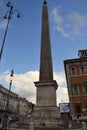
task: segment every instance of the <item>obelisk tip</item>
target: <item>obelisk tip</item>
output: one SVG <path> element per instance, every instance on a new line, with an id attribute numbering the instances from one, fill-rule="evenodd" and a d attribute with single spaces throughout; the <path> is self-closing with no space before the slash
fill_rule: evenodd
<path id="1" fill-rule="evenodd" d="M 44 0 L 43 4 L 47 4 L 47 2 L 48 1 Z"/>

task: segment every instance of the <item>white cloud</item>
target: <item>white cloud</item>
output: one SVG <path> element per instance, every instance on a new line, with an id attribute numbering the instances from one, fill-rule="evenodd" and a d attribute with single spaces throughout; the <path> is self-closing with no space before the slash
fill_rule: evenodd
<path id="1" fill-rule="evenodd" d="M 6 28 L 7 22 L 6 20 L 2 20 L 4 21 L 0 21 L 0 29 Z"/>
<path id="2" fill-rule="evenodd" d="M 53 18 L 56 28 L 64 37 L 68 37 L 68 34 L 65 32 L 64 27 L 64 21 L 62 16 L 61 16 L 59 12 L 59 8 L 55 8 L 53 9 L 51 15 L 52 13 Z"/>
<path id="3" fill-rule="evenodd" d="M 2 0 L 0 0 L 0 10 L 1 10 L 4 4 L 4 1 Z"/>
<path id="4" fill-rule="evenodd" d="M 28 72 L 27 72 L 23 74 L 16 74 L 14 75 L 12 88 L 13 88 L 12 90 L 18 94 L 23 97 L 25 97 L 30 101 L 34 102 L 35 104 L 36 100 L 36 88 L 33 82 L 38 81 L 39 77 L 39 72 L 37 71 L 30 71 Z M 57 92 L 57 103 L 63 102 L 61 101 L 67 102 L 68 100 L 67 88 L 63 85 L 65 85 L 65 77 L 63 73 L 54 73 L 54 78 L 58 83 L 58 87 L 59 85 Z M 1 81 L 3 85 L 5 81 L 7 83 L 9 84 L 10 76 L 8 73 L 9 72 L 5 73 L 3 74 L 5 75 L 1 75 L 0 78 L 0 83 Z"/>
<path id="5" fill-rule="evenodd" d="M 60 32 L 62 36 L 67 38 L 70 37 L 85 36 L 87 36 L 87 26 L 86 22 L 87 20 L 87 16 L 84 16 L 77 12 L 72 12 L 69 14 L 68 14 L 65 16 L 60 15 L 60 8 L 56 7 L 52 10 L 52 11 L 51 15 L 53 19 L 53 21 L 58 32 Z"/>
<path id="6" fill-rule="evenodd" d="M 65 77 L 64 73 L 54 73 L 54 79 L 57 81 L 58 85 L 57 96 L 57 104 L 64 102 L 69 102 L 68 95 L 68 91 L 67 90 Z"/>
<path id="7" fill-rule="evenodd" d="M 6 8 L 4 7 L 6 6 L 5 3 L 6 5 L 5 1 L 1 0 L 0 1 L 0 29 L 6 28 L 7 20 L 6 20 L 3 18 L 6 12 Z"/>
<path id="8" fill-rule="evenodd" d="M 68 92 L 66 87 L 60 87 L 60 85 L 57 91 L 57 104 L 62 103 L 64 103 L 69 102 Z"/>
<path id="9" fill-rule="evenodd" d="M 65 81 L 66 82 L 64 73 L 58 73 L 54 72 L 54 78 L 61 87 L 64 83 L 65 85 Z"/>

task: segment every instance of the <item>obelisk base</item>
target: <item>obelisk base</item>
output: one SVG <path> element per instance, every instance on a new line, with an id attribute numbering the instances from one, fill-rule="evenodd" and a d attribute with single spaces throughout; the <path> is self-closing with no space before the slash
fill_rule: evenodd
<path id="1" fill-rule="evenodd" d="M 58 126 L 58 120 L 60 116 L 60 115 L 59 111 L 57 107 L 36 107 L 34 113 L 33 111 L 32 116 L 33 122 L 35 127 L 39 127 L 43 126 L 54 127 Z"/>

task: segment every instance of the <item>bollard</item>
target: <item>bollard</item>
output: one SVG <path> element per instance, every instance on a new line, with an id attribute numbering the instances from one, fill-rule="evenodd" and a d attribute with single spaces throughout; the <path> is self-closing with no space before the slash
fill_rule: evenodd
<path id="1" fill-rule="evenodd" d="M 73 127 L 72 126 L 71 122 L 69 122 L 69 128 Z"/>
<path id="2" fill-rule="evenodd" d="M 32 119 L 29 124 L 29 130 L 34 130 L 34 125 Z"/>
<path id="3" fill-rule="evenodd" d="M 82 122 L 82 130 L 87 130 L 86 122 Z"/>

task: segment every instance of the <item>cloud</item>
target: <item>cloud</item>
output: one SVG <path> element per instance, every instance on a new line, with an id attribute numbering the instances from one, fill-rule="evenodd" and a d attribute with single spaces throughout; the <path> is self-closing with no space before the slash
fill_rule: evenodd
<path id="1" fill-rule="evenodd" d="M 56 7 L 52 10 L 51 15 L 53 19 L 53 21 L 57 31 L 64 37 L 68 38 L 72 37 L 83 36 L 87 36 L 87 26 L 86 22 L 87 20 L 87 16 L 84 16 L 77 12 L 70 12 L 72 13 L 65 15 L 67 16 L 62 16 L 60 13 L 60 8 Z"/>
<path id="2" fill-rule="evenodd" d="M 7 22 L 6 20 L 2 20 L 4 21 L 0 21 L 0 29 L 2 29 L 6 28 Z"/>
<path id="3" fill-rule="evenodd" d="M 64 102 L 62 103 L 66 102 L 69 102 L 68 92 L 66 86 L 65 74 L 63 73 L 54 73 L 54 78 L 57 82 L 58 84 L 57 97 L 57 104 Z"/>
<path id="4" fill-rule="evenodd" d="M 69 102 L 68 92 L 66 87 L 60 87 L 60 85 L 57 91 L 57 104 L 62 103 L 64 103 Z"/>
<path id="5" fill-rule="evenodd" d="M 3 7 L 4 3 L 4 1 L 3 0 L 0 0 L 0 12 Z"/>
<path id="6" fill-rule="evenodd" d="M 6 7 L 5 2 L 6 1 L 0 0 L 0 29 L 6 28 L 7 22 L 8 21 L 3 18 L 6 12 L 6 10 L 5 5 Z"/>
<path id="7" fill-rule="evenodd" d="M 51 16 L 52 14 L 54 25 L 55 23 L 56 28 L 58 31 L 59 32 L 65 37 L 69 37 L 67 33 L 65 32 L 64 27 L 64 22 L 63 18 L 60 14 L 59 12 L 59 8 L 54 8 L 52 11 Z"/>
<path id="8" fill-rule="evenodd" d="M 66 83 L 65 77 L 64 73 L 58 73 L 54 72 L 54 78 L 60 86 L 61 86 Z"/>
<path id="9" fill-rule="evenodd" d="M 35 104 L 36 100 L 36 88 L 33 82 L 38 81 L 39 73 L 38 71 L 29 71 L 23 74 L 15 74 L 13 80 L 12 91 L 17 92 L 15 93 L 19 94 L 19 96 L 25 97 L 30 101 L 34 102 Z M 68 98 L 67 89 L 64 85 L 65 85 L 65 77 L 63 73 L 54 73 L 54 78 L 57 82 L 59 87 L 58 86 L 57 95 L 57 104 L 58 104 L 63 101 L 66 102 L 68 102 Z M 8 73 L 8 70 L 7 72 L 0 76 L 0 81 L 3 85 L 6 81 L 7 84 L 9 84 L 10 77 L 9 73 L 11 72 Z"/>

